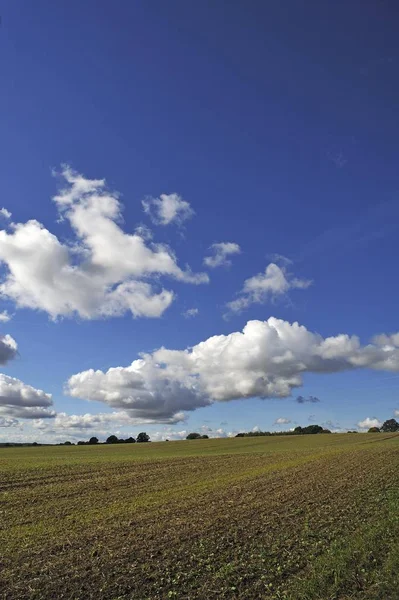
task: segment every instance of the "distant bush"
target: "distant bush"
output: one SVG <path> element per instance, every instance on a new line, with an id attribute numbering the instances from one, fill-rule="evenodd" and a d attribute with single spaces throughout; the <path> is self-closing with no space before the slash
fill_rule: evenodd
<path id="1" fill-rule="evenodd" d="M 209 436 L 205 434 L 202 435 L 202 434 L 196 432 L 192 432 L 187 435 L 186 440 L 201 439 L 209 439 Z"/>
<path id="2" fill-rule="evenodd" d="M 380 431 L 381 430 L 377 427 L 371 427 L 368 431 L 368 433 L 379 433 Z"/>
<path id="3" fill-rule="evenodd" d="M 89 445 L 93 445 L 98 444 L 99 441 L 97 437 L 91 437 L 88 443 Z"/>
<path id="4" fill-rule="evenodd" d="M 139 443 L 148 442 L 150 441 L 150 437 L 146 432 L 142 432 L 138 434 L 137 439 L 136 441 Z"/>

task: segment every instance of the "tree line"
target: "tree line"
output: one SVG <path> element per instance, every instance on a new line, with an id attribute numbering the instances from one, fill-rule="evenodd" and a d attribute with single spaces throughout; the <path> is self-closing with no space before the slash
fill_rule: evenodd
<path id="1" fill-rule="evenodd" d="M 326 434 L 331 433 L 331 431 L 319 425 L 310 425 L 305 427 L 297 426 L 294 430 L 276 432 L 264 431 L 259 431 L 241 432 L 236 434 L 235 438 L 247 437 L 270 436 L 302 435 L 309 434 Z M 150 437 L 145 431 L 138 434 L 136 439 L 132 437 L 125 439 L 119 439 L 116 435 L 111 435 L 106 439 L 105 444 L 141 443 L 150 442 Z M 381 432 L 390 433 L 399 432 L 399 423 L 393 418 L 385 421 L 381 427 L 372 427 L 368 429 L 368 433 L 377 433 Z M 74 445 L 71 441 L 58 444 L 31 442 L 24 443 L 18 442 L 0 442 L 0 447 L 33 446 L 69 445 Z M 186 435 L 186 440 L 205 439 L 209 439 L 209 435 L 193 432 Z M 93 436 L 87 441 L 78 441 L 76 445 L 93 445 L 100 444 L 98 438 Z M 358 433 L 358 430 L 350 430 L 346 433 Z"/>
<path id="2" fill-rule="evenodd" d="M 282 436 L 293 435 L 316 434 L 322 433 L 325 434 L 332 432 L 328 429 L 322 427 L 322 426 L 314 424 L 305 427 L 297 426 L 295 429 L 287 431 L 269 432 L 271 431 L 258 431 L 242 432 L 238 433 L 235 437 L 247 437 L 270 436 Z"/>
<path id="3" fill-rule="evenodd" d="M 246 437 L 269 436 L 303 435 L 306 434 L 316 434 L 323 433 L 321 434 L 333 433 L 329 430 L 319 425 L 310 425 L 305 427 L 298 426 L 293 430 L 277 432 L 263 431 L 240 432 L 234 437 Z M 399 431 L 399 423 L 394 418 L 386 420 L 381 427 L 373 427 L 369 428 L 368 433 L 375 433 L 382 432 L 391 433 Z M 346 433 L 358 433 L 358 430 L 350 430 Z"/>
<path id="4" fill-rule="evenodd" d="M 115 435 L 111 435 L 106 439 L 105 444 L 116 444 L 137 443 L 141 443 L 150 442 L 150 436 L 146 432 L 142 432 L 138 434 L 136 439 L 132 437 L 125 439 L 119 438 Z M 96 445 L 101 443 L 97 437 L 92 437 L 87 441 L 78 441 L 76 445 Z M 67 441 L 62 445 L 73 445 L 71 441 Z"/>
<path id="5" fill-rule="evenodd" d="M 313 424 L 304 427 L 298 426 L 292 430 L 275 432 L 265 431 L 258 431 L 240 432 L 236 434 L 235 438 L 248 437 L 271 436 L 304 435 L 313 434 L 330 434 L 332 431 L 317 424 Z M 135 440 L 132 436 L 126 439 L 119 439 L 113 434 L 106 439 L 105 444 L 140 443 L 151 441 L 149 435 L 145 432 L 140 432 Z M 385 421 L 381 427 L 371 427 L 368 431 L 369 433 L 386 432 L 394 432 L 399 431 L 399 423 L 393 418 Z M 186 436 L 186 440 L 190 440 L 209 439 L 209 435 L 192 432 Z M 100 443 L 97 437 L 93 437 L 86 441 L 79 441 L 76 445 L 95 445 Z M 346 433 L 359 433 L 355 430 L 350 430 Z M 64 445 L 72 445 L 72 443 L 67 441 Z"/>

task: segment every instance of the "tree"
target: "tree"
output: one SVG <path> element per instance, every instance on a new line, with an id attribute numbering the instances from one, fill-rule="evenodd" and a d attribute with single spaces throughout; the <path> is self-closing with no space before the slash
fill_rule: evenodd
<path id="1" fill-rule="evenodd" d="M 86 442 L 84 441 L 78 441 L 77 443 L 78 447 L 80 445 L 86 445 Z"/>
<path id="2" fill-rule="evenodd" d="M 88 445 L 93 445 L 98 444 L 99 441 L 97 437 L 91 437 L 88 443 L 90 444 Z"/>
<path id="3" fill-rule="evenodd" d="M 73 444 L 69 441 L 65 441 L 64 445 L 68 445 L 69 446 Z"/>
<path id="4" fill-rule="evenodd" d="M 136 440 L 139 443 L 148 442 L 150 441 L 150 437 L 146 432 L 143 432 L 139 433 Z"/>
<path id="5" fill-rule="evenodd" d="M 201 439 L 209 439 L 209 436 L 207 434 L 203 434 L 201 437 Z"/>
<path id="6" fill-rule="evenodd" d="M 380 432 L 380 429 L 377 427 L 371 427 L 368 431 L 368 433 L 376 433 Z"/>
<path id="7" fill-rule="evenodd" d="M 399 430 L 399 423 L 394 419 L 389 419 L 384 422 L 381 428 L 382 432 L 395 432 Z"/>
<path id="8" fill-rule="evenodd" d="M 188 440 L 197 439 L 201 439 L 201 434 L 194 432 L 193 433 L 189 433 L 186 438 Z"/>
<path id="9" fill-rule="evenodd" d="M 134 443 L 137 441 L 132 437 L 130 437 L 126 439 L 125 442 L 126 443 Z"/>
<path id="10" fill-rule="evenodd" d="M 107 444 L 114 444 L 118 443 L 119 440 L 118 439 L 115 435 L 112 435 L 108 437 L 106 441 Z"/>
<path id="11" fill-rule="evenodd" d="M 302 433 L 307 434 L 314 434 L 321 433 L 323 432 L 323 428 L 321 426 L 317 425 L 310 425 L 308 426 L 303 428 Z"/>

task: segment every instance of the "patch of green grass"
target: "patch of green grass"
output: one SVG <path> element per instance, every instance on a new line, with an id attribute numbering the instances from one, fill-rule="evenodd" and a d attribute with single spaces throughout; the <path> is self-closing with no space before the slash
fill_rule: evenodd
<path id="1" fill-rule="evenodd" d="M 286 597 L 295 600 L 343 600 L 347 598 L 357 598 L 365 600 L 379 600 L 383 598 L 395 599 L 399 597 L 399 489 L 392 489 L 379 497 L 380 513 L 374 514 L 362 523 L 350 536 L 346 535 L 334 540 L 326 551 L 311 564 L 306 574 L 302 573 L 300 578 L 292 584 L 291 592 Z"/>

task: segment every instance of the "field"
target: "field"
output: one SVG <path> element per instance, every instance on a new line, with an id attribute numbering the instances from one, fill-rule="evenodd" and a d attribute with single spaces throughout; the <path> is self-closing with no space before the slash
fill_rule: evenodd
<path id="1" fill-rule="evenodd" d="M 223 598 L 236 599 L 399 599 L 399 435 L 382 433 L 224 439 L 109 446 L 0 448 L 0 554 L 1 558 L 0 597 L 8 600 L 39 599 L 215 599 Z"/>

